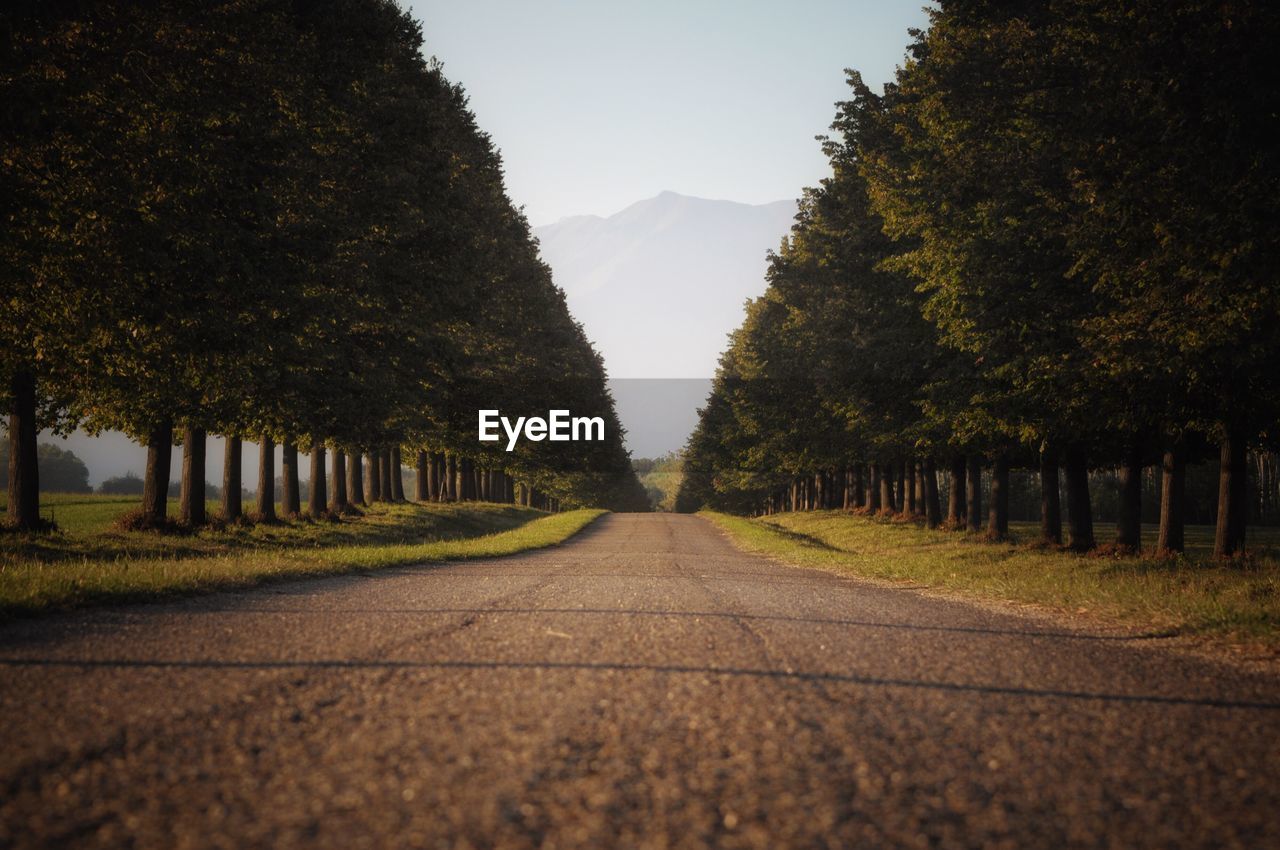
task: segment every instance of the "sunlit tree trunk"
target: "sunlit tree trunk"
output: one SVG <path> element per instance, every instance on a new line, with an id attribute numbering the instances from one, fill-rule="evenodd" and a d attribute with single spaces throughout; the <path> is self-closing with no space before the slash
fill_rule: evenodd
<path id="1" fill-rule="evenodd" d="M 242 494 L 242 439 L 237 436 L 227 436 L 225 442 L 224 465 L 222 487 L 222 504 L 221 511 L 223 519 L 227 521 L 239 520 L 243 513 Z"/>
<path id="2" fill-rule="evenodd" d="M 9 454 L 7 521 L 10 526 L 19 530 L 33 530 L 40 526 L 39 500 L 38 439 L 36 381 L 34 373 L 26 369 L 18 369 L 13 373 L 10 384 L 11 405 L 8 424 Z"/>
<path id="3" fill-rule="evenodd" d="M 202 526 L 206 520 L 205 484 L 206 472 L 206 435 L 205 430 L 188 426 L 183 431 L 183 456 L 179 504 L 180 520 L 186 526 Z"/>
<path id="4" fill-rule="evenodd" d="M 1184 550 L 1186 452 L 1185 445 L 1179 440 L 1165 450 L 1162 460 L 1162 481 L 1160 514 L 1157 553 L 1180 553 Z"/>
<path id="5" fill-rule="evenodd" d="M 256 498 L 256 514 L 261 521 L 271 521 L 276 518 L 275 501 L 275 470 L 274 459 L 275 445 L 274 441 L 270 436 L 263 434 L 260 439 L 258 484 Z"/>
<path id="6" fill-rule="evenodd" d="M 152 523 L 163 523 L 167 517 L 167 505 L 173 437 L 172 420 L 164 420 L 153 429 L 148 438 L 146 469 L 142 502 L 142 512 L 146 520 Z"/>

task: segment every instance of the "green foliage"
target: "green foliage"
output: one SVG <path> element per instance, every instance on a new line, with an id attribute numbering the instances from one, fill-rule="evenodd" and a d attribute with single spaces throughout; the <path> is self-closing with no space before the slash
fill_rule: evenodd
<path id="1" fill-rule="evenodd" d="M 967 456 L 1000 468 L 1068 465 L 1067 484 L 1088 546 L 1086 470 L 1123 465 L 1131 481 L 1166 452 L 1193 465 L 1222 445 L 1227 498 L 1219 500 L 1220 554 L 1243 546 L 1246 447 L 1274 448 L 1280 407 L 1280 297 L 1275 281 L 1280 219 L 1280 88 L 1259 84 L 1274 63 L 1271 46 L 1280 35 L 1280 8 L 1260 1 L 1225 5 L 1207 0 L 1114 3 L 1098 0 L 1011 4 L 942 0 L 891 83 L 876 94 L 850 71 L 851 100 L 841 104 L 825 145 L 832 174 L 804 197 L 790 237 L 771 260 L 770 285 L 733 336 L 687 454 L 681 509 L 706 506 L 743 513 L 777 510 L 797 484 L 834 479 L 860 465 Z M 1183 499 L 1165 505 L 1181 516 Z"/>
<path id="2" fill-rule="evenodd" d="M 106 479 L 99 485 L 98 493 L 106 495 L 135 495 L 139 496 L 143 493 L 144 481 L 130 470 L 121 476 L 114 476 Z"/>
<path id="3" fill-rule="evenodd" d="M 506 195 L 499 154 L 468 108 L 465 94 L 428 56 L 419 24 L 391 0 L 331 0 L 306 5 L 279 0 L 172 3 L 21 4 L 2 13 L 0 29 L 12 36 L 0 81 L 5 131 L 0 138 L 0 191 L 8 200 L 3 255 L 5 310 L 0 311 L 0 377 L 35 375 L 44 425 L 122 430 L 138 440 L 163 439 L 170 425 L 244 437 L 262 434 L 308 449 L 313 441 L 365 452 L 390 446 L 457 453 L 516 476 L 566 504 L 644 505 L 643 491 L 629 467 L 602 364 L 540 261 L 526 219 Z M 606 417 L 606 442 L 598 444 L 527 444 L 512 456 L 476 444 L 474 419 L 479 406 L 530 412 L 559 407 Z"/>
<path id="4" fill-rule="evenodd" d="M 44 492 L 55 493 L 87 493 L 92 491 L 88 481 L 89 473 L 83 461 L 72 452 L 51 443 L 39 443 L 37 454 L 41 488 Z M 0 490 L 7 489 L 10 446 L 8 437 L 0 437 Z"/>

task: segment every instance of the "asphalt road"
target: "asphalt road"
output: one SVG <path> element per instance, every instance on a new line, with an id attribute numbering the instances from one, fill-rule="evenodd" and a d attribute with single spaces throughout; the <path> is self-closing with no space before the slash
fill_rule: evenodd
<path id="1" fill-rule="evenodd" d="M 1081 630 L 744 556 L 703 519 L 664 515 L 616 515 L 557 549 L 508 558 L 291 583 L 254 591 L 23 621 L 0 628 L 0 847 L 455 847 L 460 848 L 691 847 L 1280 847 L 1280 680 L 1152 648 L 1140 636 Z"/>

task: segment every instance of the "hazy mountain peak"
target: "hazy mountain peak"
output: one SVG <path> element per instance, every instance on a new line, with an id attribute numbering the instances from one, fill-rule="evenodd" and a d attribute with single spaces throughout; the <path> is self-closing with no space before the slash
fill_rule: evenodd
<path id="1" fill-rule="evenodd" d="M 573 216 L 533 230 L 541 244 L 541 253 L 568 297 L 570 308 L 601 352 L 612 377 L 710 377 L 728 333 L 741 322 L 744 301 L 765 291 L 766 252 L 777 247 L 790 227 L 797 208 L 793 200 L 759 205 L 694 197 L 668 190 L 633 204 L 610 216 Z"/>

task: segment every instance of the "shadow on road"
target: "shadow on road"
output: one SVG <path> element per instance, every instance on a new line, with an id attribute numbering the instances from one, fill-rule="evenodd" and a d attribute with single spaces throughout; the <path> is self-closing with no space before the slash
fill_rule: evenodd
<path id="1" fill-rule="evenodd" d="M 814 673 L 764 669 L 618 663 L 533 661 L 424 661 L 321 659 L 306 661 L 258 661 L 98 659 L 0 659 L 0 666 L 9 668 L 247 670 L 300 670 L 345 669 L 361 671 L 430 670 L 635 672 L 665 674 L 683 674 L 845 684 L 884 688 L 903 688 L 1003 696 L 1091 701 L 1115 704 L 1136 704 L 1262 711 L 1280 711 L 1280 703 L 1142 694 L 1124 694 L 930 681 L 828 673 Z"/>

